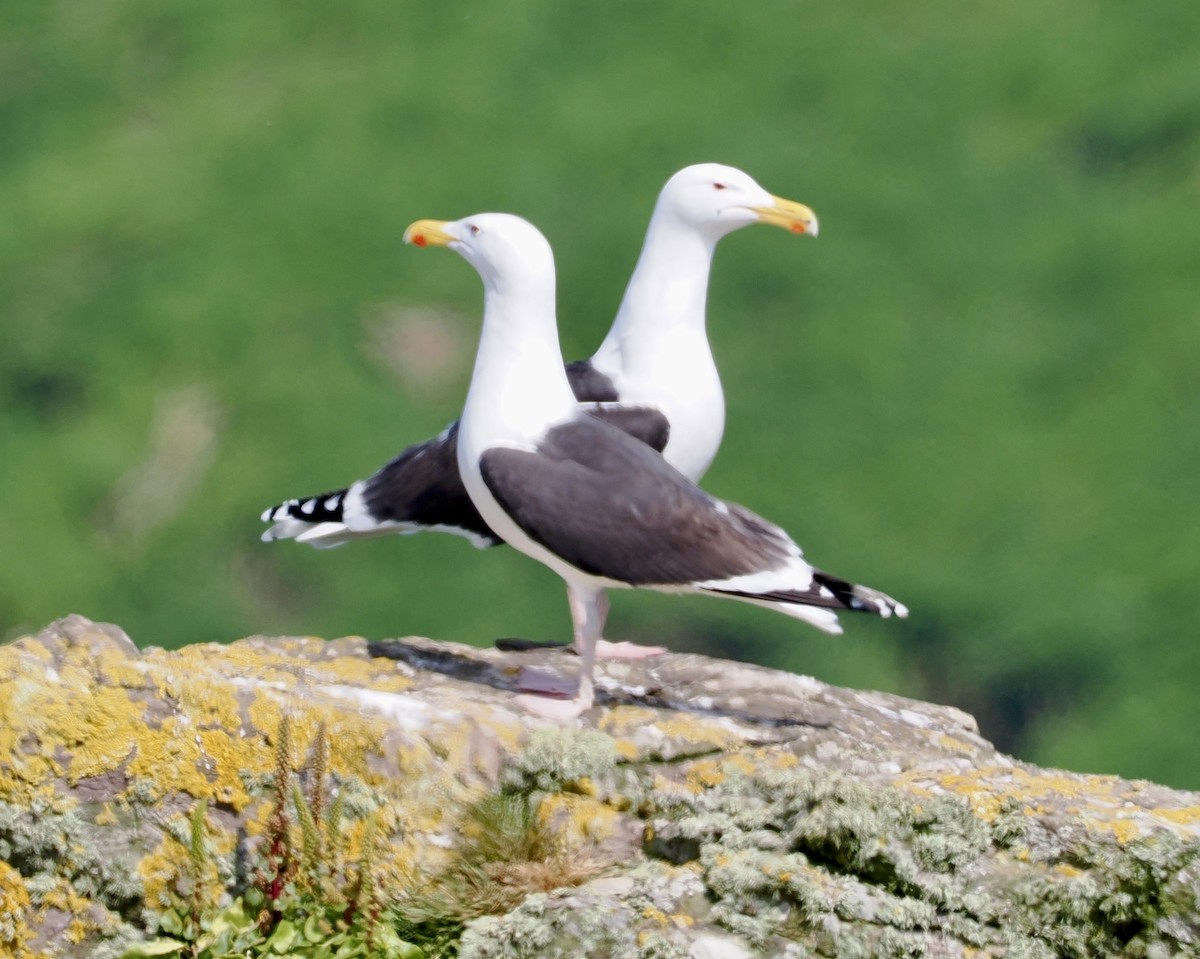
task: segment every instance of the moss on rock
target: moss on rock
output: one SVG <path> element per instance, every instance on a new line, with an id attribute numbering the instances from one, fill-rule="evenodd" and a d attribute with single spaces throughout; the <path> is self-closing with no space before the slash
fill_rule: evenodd
<path id="1" fill-rule="evenodd" d="M 345 855 L 370 855 L 388 864 L 388 884 L 413 930 L 430 929 L 430 954 L 486 959 L 591 955 L 717 959 L 879 956 L 1068 959 L 1105 955 L 1162 959 L 1200 951 L 1200 797 L 1149 784 L 1025 766 L 997 753 L 958 710 L 829 686 L 808 678 L 698 657 L 669 655 L 638 663 L 605 663 L 602 704 L 574 725 L 556 728 L 521 714 L 511 694 L 521 667 L 568 673 L 575 668 L 560 652 L 505 653 L 412 639 L 370 644 L 361 639 L 253 638 L 231 644 L 139 651 L 118 628 L 71 617 L 0 650 L 0 699 L 10 720 L 0 728 L 0 951 L 26 959 L 114 956 L 152 929 L 162 909 L 189 896 L 188 841 L 201 808 L 214 902 L 245 886 L 247 867 L 271 833 L 272 779 L 284 751 L 303 791 L 314 775 L 327 780 L 346 816 Z M 432 888 L 459 896 L 454 913 L 421 925 L 420 896 Z"/>

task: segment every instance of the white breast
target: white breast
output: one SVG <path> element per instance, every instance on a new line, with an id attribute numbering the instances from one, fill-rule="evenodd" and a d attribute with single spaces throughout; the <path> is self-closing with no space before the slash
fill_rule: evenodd
<path id="1" fill-rule="evenodd" d="M 599 370 L 612 379 L 622 403 L 651 405 L 661 410 L 670 422 L 669 440 L 663 455 L 669 463 L 693 481 L 698 481 L 711 464 L 720 446 L 725 422 L 725 404 L 718 372 L 704 331 L 678 329 L 655 339 L 653 343 L 641 343 L 635 354 L 626 353 L 620 366 L 598 354 L 593 361 Z"/>

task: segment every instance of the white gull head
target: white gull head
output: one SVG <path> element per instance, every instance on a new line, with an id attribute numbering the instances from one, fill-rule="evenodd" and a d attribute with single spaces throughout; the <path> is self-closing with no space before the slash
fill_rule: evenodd
<path id="1" fill-rule="evenodd" d="M 462 256 L 479 273 L 485 289 L 483 322 L 478 353 L 459 432 L 458 454 L 468 492 L 476 499 L 467 471 L 476 467 L 474 461 L 488 447 L 497 443 L 523 445 L 534 442 L 550 423 L 574 416 L 577 405 L 564 371 L 556 324 L 554 259 L 548 241 L 531 223 L 508 213 L 480 213 L 454 221 L 419 220 L 408 227 L 403 239 L 416 246 L 446 247 Z"/>
<path id="2" fill-rule="evenodd" d="M 481 276 L 486 290 L 505 293 L 517 288 L 540 288 L 554 290 L 554 260 L 550 245 L 540 231 L 527 221 L 515 215 L 503 213 L 480 213 L 455 221 L 420 220 L 409 226 L 404 235 L 405 242 L 420 246 L 444 246 L 459 254 L 471 264 Z"/>
<path id="3" fill-rule="evenodd" d="M 765 223 L 787 229 L 794 233 L 816 236 L 819 228 L 816 215 L 806 205 L 771 195 L 748 174 L 736 168 L 716 163 L 704 163 L 686 167 L 672 176 L 660 192 L 655 211 L 655 218 L 671 219 L 700 231 L 715 240 L 745 226 L 757 223 Z"/>

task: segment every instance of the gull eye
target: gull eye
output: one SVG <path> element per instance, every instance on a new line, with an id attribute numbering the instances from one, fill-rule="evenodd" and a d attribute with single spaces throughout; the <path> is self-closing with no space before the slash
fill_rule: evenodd
<path id="1" fill-rule="evenodd" d="M 719 181 L 712 184 L 714 190 L 721 191 L 725 190 L 729 187 L 725 184 Z"/>
<path id="2" fill-rule="evenodd" d="M 477 235 L 481 232 L 481 228 L 473 223 L 468 226 L 472 235 Z"/>

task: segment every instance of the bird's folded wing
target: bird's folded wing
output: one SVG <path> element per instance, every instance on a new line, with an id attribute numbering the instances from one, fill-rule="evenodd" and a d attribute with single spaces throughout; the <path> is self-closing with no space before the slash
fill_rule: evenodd
<path id="1" fill-rule="evenodd" d="M 531 538 L 581 571 L 632 585 L 686 586 L 738 577 L 784 566 L 799 553 L 784 532 L 746 509 L 711 498 L 671 467 L 655 451 L 604 423 L 582 416 L 551 429 L 535 451 L 498 447 L 487 450 L 480 459 L 482 478 L 500 505 Z"/>

